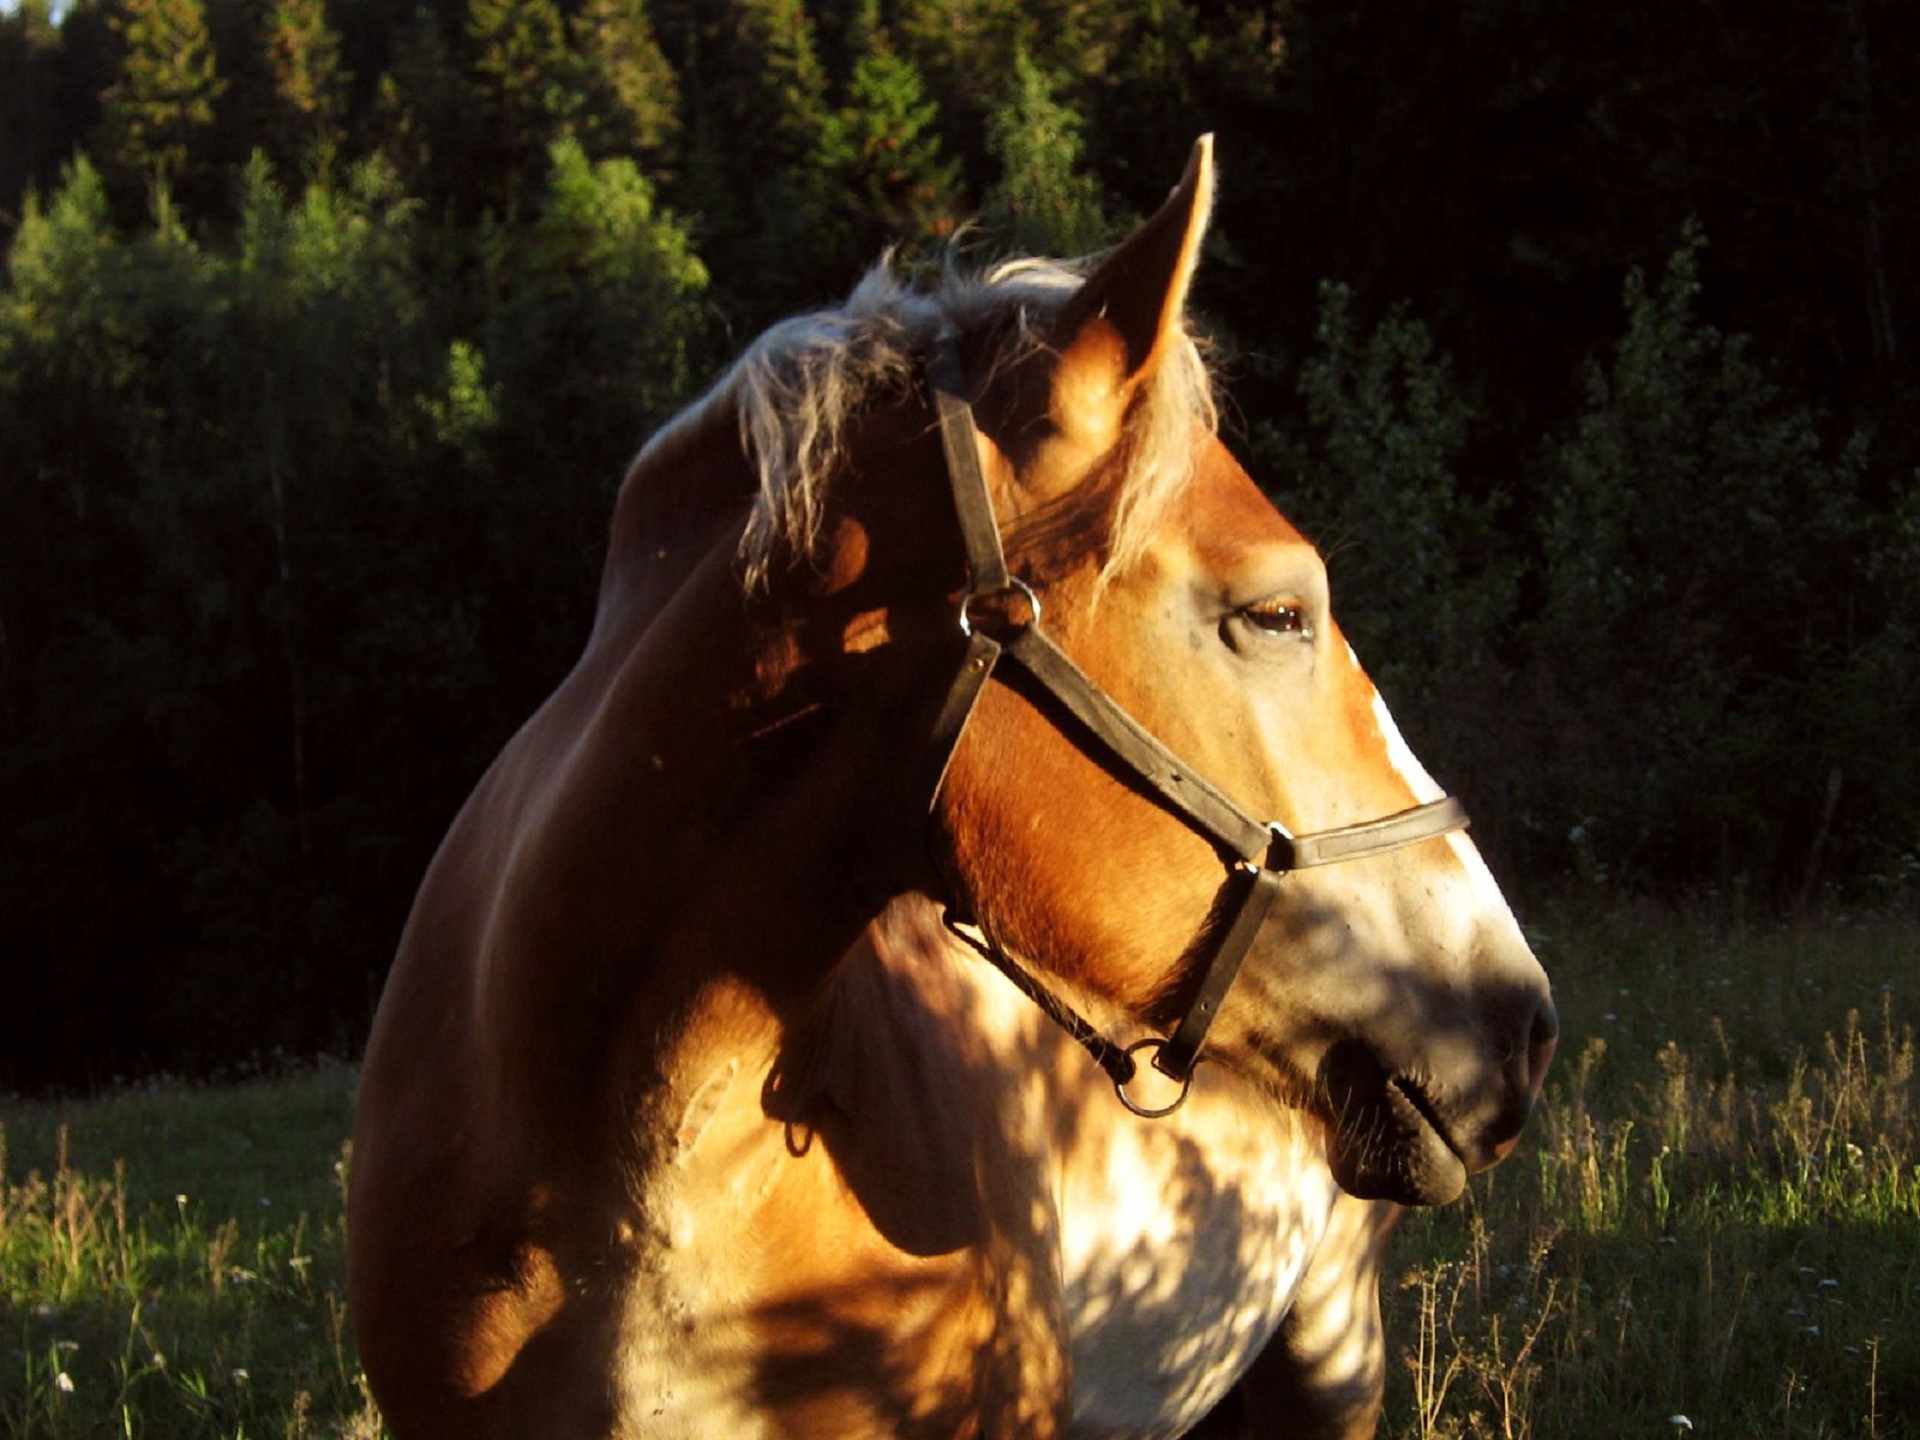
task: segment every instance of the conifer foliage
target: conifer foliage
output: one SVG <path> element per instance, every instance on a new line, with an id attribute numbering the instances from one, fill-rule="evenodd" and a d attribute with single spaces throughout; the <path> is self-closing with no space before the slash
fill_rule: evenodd
<path id="1" fill-rule="evenodd" d="M 219 75 L 202 0 L 128 0 L 110 22 L 124 49 L 118 74 L 103 97 L 104 120 L 99 152 L 132 174 L 163 184 L 183 174 L 199 138 L 213 127 L 215 104 L 227 87 Z"/>
<path id="2" fill-rule="evenodd" d="M 15 985 L 0 1013 L 0 1088 L 356 1043 L 416 877 L 473 777 L 572 661 L 586 628 L 613 489 L 634 447 L 768 321 L 843 294 L 885 250 L 904 268 L 1005 253 L 1086 254 L 1159 203 L 1197 133 L 1216 131 L 1224 183 L 1197 296 L 1227 378 L 1229 439 L 1329 557 L 1336 606 L 1422 754 L 1475 805 L 1477 835 L 1509 877 L 1665 890 L 1728 884 L 1764 902 L 1920 903 L 1920 422 L 1920 61 L 1894 4 L 1689 6 L 1433 0 L 1363 7 L 1322 0 L 588 0 L 20 0 L 0 15 L 0 954 Z"/>

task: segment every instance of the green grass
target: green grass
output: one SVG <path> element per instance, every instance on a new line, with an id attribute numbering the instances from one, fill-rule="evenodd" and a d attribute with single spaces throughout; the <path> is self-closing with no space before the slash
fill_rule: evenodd
<path id="1" fill-rule="evenodd" d="M 221 1089 L 159 1085 L 80 1103 L 0 1104 L 0 1436 L 21 1437 L 374 1437 L 381 1432 L 361 1388 L 345 1325 L 341 1171 L 354 1072 L 334 1063 L 295 1074 Z"/>
<path id="2" fill-rule="evenodd" d="M 1524 1147 L 1509 1164 L 1476 1180 L 1465 1204 L 1414 1217 L 1402 1231 L 1383 1305 L 1396 1358 L 1384 1435 L 1401 1436 L 1866 1436 L 1920 1435 L 1920 1132 L 1912 1024 L 1920 970 L 1920 926 L 1887 922 L 1765 927 L 1626 909 L 1540 916 L 1539 948 L 1553 976 L 1564 1019 L 1563 1049 Z"/>
<path id="3" fill-rule="evenodd" d="M 1529 915 L 1564 1012 L 1562 1055 L 1522 1150 L 1452 1207 L 1408 1218 L 1383 1295 L 1393 1356 L 1384 1437 L 1920 1436 L 1920 1110 L 1913 1033 L 1920 964 L 1920 923 L 1883 921 L 1768 927 L 1702 914 L 1583 905 Z M 363 1390 L 344 1323 L 341 1183 L 353 1071 L 329 1065 L 222 1089 L 163 1084 L 76 1103 L 0 1102 L 0 1437 L 378 1437 L 382 1430 Z"/>

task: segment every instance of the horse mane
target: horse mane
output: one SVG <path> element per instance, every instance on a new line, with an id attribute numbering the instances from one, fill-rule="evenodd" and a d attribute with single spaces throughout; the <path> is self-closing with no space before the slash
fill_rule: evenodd
<path id="1" fill-rule="evenodd" d="M 760 335 L 672 431 L 723 406 L 733 409 L 743 450 L 758 479 L 758 493 L 739 547 L 744 586 L 750 590 L 766 586 L 776 554 L 809 557 L 818 537 L 827 487 L 842 461 L 850 424 L 876 398 L 909 392 L 928 348 L 945 324 L 979 357 L 985 344 L 987 375 L 1043 347 L 1049 322 L 1078 286 L 1089 263 L 1014 259 L 969 276 L 950 268 L 931 291 L 915 289 L 884 259 L 866 274 L 844 303 L 781 320 Z M 1118 495 L 1103 576 L 1114 576 L 1138 557 L 1163 510 L 1191 479 L 1196 424 L 1211 435 L 1218 426 L 1211 379 L 1196 338 L 1185 331 L 1133 401 L 1123 433 Z"/>

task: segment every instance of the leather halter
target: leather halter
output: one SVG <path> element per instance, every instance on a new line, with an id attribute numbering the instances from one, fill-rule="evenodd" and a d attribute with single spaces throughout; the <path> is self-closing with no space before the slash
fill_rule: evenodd
<path id="1" fill-rule="evenodd" d="M 926 363 L 970 575 L 957 618 L 969 645 L 928 741 L 929 809 L 936 802 L 950 762 L 986 682 L 1002 658 L 1016 664 L 1075 720 L 1077 735 L 1120 775 L 1139 781 L 1162 806 L 1212 843 L 1228 868 L 1219 928 L 1187 1010 L 1170 1037 L 1151 1036 L 1123 1047 L 1099 1033 L 984 933 L 980 939 L 966 933 L 950 905 L 945 921 L 1090 1052 L 1129 1109 L 1152 1118 L 1170 1113 L 1184 1102 L 1209 1028 L 1289 871 L 1377 855 L 1463 828 L 1469 822 L 1461 802 L 1450 796 L 1375 820 L 1298 835 L 1252 816 L 1181 760 L 1088 677 L 1041 629 L 1041 604 L 1031 588 L 1008 570 L 976 442 L 977 433 L 956 336 L 943 325 Z M 1175 1100 L 1160 1108 L 1142 1106 L 1127 1094 L 1140 1050 L 1151 1050 L 1154 1067 L 1181 1086 Z M 1009 599 L 1025 618 L 1004 614 Z"/>

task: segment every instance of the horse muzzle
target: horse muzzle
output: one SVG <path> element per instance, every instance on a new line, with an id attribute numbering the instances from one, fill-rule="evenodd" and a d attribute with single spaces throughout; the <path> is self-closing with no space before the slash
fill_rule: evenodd
<path id="1" fill-rule="evenodd" d="M 1387 1199 L 1403 1205 L 1439 1205 L 1457 1199 L 1470 1175 L 1492 1167 L 1512 1153 L 1540 1093 L 1558 1041 L 1558 1020 L 1550 999 L 1543 999 L 1505 1028 L 1512 1040 L 1484 1039 L 1446 1025 L 1426 1029 L 1413 1053 L 1359 1039 L 1340 1040 L 1329 1048 L 1320 1065 L 1317 1090 L 1326 1111 L 1329 1164 L 1341 1188 L 1361 1199 Z"/>

